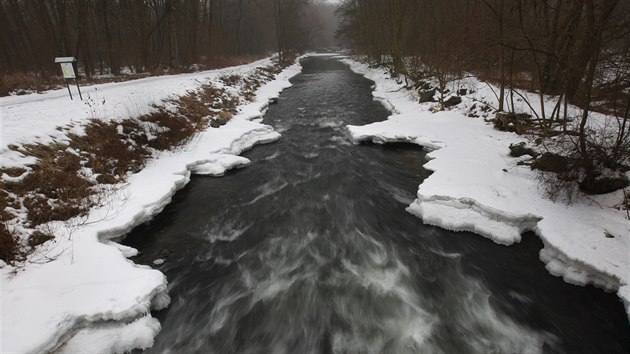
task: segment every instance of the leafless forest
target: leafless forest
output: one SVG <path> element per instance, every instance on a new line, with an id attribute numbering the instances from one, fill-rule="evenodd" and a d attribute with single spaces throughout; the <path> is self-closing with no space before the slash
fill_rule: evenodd
<path id="1" fill-rule="evenodd" d="M 630 88 L 630 0 L 446 0 L 442 1 L 376 0 L 344 0 L 338 10 L 342 20 L 340 33 L 345 36 L 356 50 L 367 55 L 374 64 L 389 66 L 394 74 L 420 81 L 425 77 L 438 78 L 438 91 L 444 90 L 445 83 L 469 73 L 497 84 L 499 107 L 495 107 L 502 118 L 521 126 L 521 133 L 532 133 L 539 137 L 554 137 L 554 141 L 563 141 L 563 153 L 569 160 L 564 160 L 560 182 L 579 180 L 582 190 L 595 193 L 615 188 L 601 188 L 594 181 L 606 171 L 625 170 L 630 148 L 629 130 Z M 514 99 L 525 99 L 514 94 L 515 87 L 539 94 L 539 100 L 528 100 L 535 117 L 525 117 L 514 112 Z M 589 118 L 594 110 L 607 113 L 618 119 L 603 129 L 589 128 Z M 550 95 L 555 102 L 555 109 L 545 110 L 543 95 Z M 582 110 L 579 116 L 569 113 L 568 104 L 578 105 Z"/>
<path id="2" fill-rule="evenodd" d="M 0 5 L 0 64 L 3 74 L 21 72 L 36 72 L 42 74 L 56 74 L 58 70 L 52 59 L 57 56 L 76 56 L 86 77 L 106 73 L 119 74 L 124 67 L 137 73 L 162 66 L 177 67 L 199 64 L 211 67 L 229 64 L 232 59 L 243 56 L 261 56 L 272 50 L 281 53 L 313 47 L 329 46 L 332 38 L 331 18 L 334 22 L 334 5 L 306 0 L 42 0 L 1 0 Z"/>
<path id="3" fill-rule="evenodd" d="M 432 77 L 438 81 L 437 90 L 443 94 L 449 81 L 471 74 L 497 85 L 497 120 L 518 127 L 519 132 L 554 138 L 562 143 L 553 147 L 570 160 L 563 162 L 561 181 L 579 181 L 583 191 L 600 192 L 594 182 L 602 173 L 622 173 L 627 168 L 630 146 L 630 0 L 342 0 L 338 2 L 311 0 L 30 0 L 0 0 L 0 94 L 7 95 L 21 85 L 39 91 L 36 85 L 60 74 L 52 59 L 58 56 L 74 56 L 78 58 L 82 75 L 87 78 L 102 74 L 137 73 L 170 70 L 190 70 L 192 65 L 208 68 L 230 65 L 275 52 L 282 58 L 286 53 L 329 47 L 341 43 L 376 64 L 388 66 L 394 74 L 416 83 Z M 606 113 L 618 119 L 609 126 L 598 130 L 588 124 L 593 111 Z M 530 106 L 530 112 L 516 112 L 514 101 L 524 99 Z M 516 89 L 537 93 L 538 100 L 521 98 Z M 553 109 L 545 108 L 546 96 L 556 101 Z M 579 116 L 570 111 L 570 104 L 582 108 Z"/>

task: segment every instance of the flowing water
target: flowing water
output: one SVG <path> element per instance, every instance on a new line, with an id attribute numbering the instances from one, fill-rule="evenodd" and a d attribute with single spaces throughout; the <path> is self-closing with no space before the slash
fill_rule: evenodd
<path id="1" fill-rule="evenodd" d="M 529 233 L 519 245 L 504 247 L 471 233 L 455 233 L 428 226 L 403 210 L 414 198 L 417 185 L 430 174 L 422 168 L 425 155 L 418 147 L 403 145 L 353 145 L 344 137 L 345 124 L 361 125 L 386 119 L 388 112 L 370 96 L 372 82 L 351 72 L 346 66 L 331 58 L 311 58 L 303 60 L 303 72 L 292 80 L 294 86 L 282 93 L 278 104 L 271 107 L 263 119 L 284 135 L 279 142 L 257 147 L 245 154 L 254 164 L 219 178 L 196 177 L 176 195 L 173 202 L 150 224 L 138 227 L 124 242 L 142 251 L 133 261 L 150 265 L 158 258 L 166 261 L 157 267 L 168 276 L 172 304 L 165 310 L 155 313 L 163 327 L 151 352 L 194 353 L 507 353 L 630 353 L 630 327 L 623 307 L 616 296 L 595 288 L 569 285 L 547 273 L 537 255 L 542 243 Z"/>

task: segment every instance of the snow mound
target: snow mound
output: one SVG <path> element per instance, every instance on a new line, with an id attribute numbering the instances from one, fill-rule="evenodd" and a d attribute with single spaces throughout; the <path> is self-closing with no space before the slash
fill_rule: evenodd
<path id="1" fill-rule="evenodd" d="M 206 161 L 200 161 L 196 164 L 189 167 L 189 168 L 193 174 L 202 175 L 223 176 L 228 169 L 243 167 L 251 163 L 249 159 L 240 156 L 230 155 L 225 155 L 217 155 L 216 158 L 210 159 Z"/>

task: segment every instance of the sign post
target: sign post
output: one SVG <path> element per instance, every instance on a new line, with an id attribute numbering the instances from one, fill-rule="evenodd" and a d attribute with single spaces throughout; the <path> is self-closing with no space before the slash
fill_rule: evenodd
<path id="1" fill-rule="evenodd" d="M 63 75 L 64 81 L 66 84 L 71 100 L 73 99 L 71 91 L 69 86 L 68 79 L 74 79 L 80 98 L 82 101 L 82 96 L 79 85 L 77 79 L 76 68 L 76 58 L 72 57 L 55 57 L 55 63 L 60 63 Z"/>

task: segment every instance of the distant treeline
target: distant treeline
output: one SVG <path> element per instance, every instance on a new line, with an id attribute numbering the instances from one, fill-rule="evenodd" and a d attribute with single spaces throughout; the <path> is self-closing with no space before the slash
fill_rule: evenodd
<path id="1" fill-rule="evenodd" d="M 533 89 L 546 93 L 566 95 L 569 101 L 578 101 L 592 83 L 595 68 L 605 65 L 611 69 L 609 79 L 615 79 L 616 69 L 630 65 L 630 1 L 625 0 L 375 0 L 343 0 L 340 11 L 343 19 L 341 33 L 351 40 L 354 48 L 377 60 L 385 56 L 392 58 L 394 70 L 406 74 L 402 58 L 413 57 L 437 73 L 472 71 L 492 77 L 503 83 L 525 79 Z"/>
<path id="2" fill-rule="evenodd" d="M 302 49 L 321 40 L 322 22 L 334 12 L 332 5 L 308 0 L 0 0 L 0 65 L 2 72 L 51 72 L 60 70 L 52 62 L 55 56 L 76 56 L 86 75 L 108 72 L 118 74 L 125 67 L 138 71 L 150 70 L 160 66 L 178 67 L 194 64 L 213 64 L 228 57 L 265 54 L 270 51 L 281 52 Z"/>

